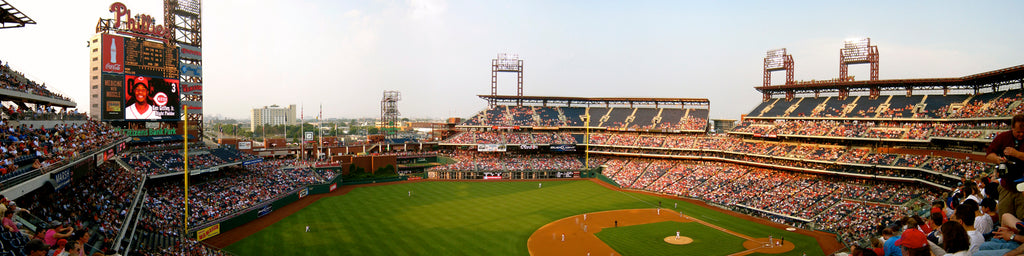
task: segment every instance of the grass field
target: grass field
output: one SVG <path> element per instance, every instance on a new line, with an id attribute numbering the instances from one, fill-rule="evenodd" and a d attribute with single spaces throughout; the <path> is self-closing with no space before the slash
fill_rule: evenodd
<path id="1" fill-rule="evenodd" d="M 624 255 L 643 255 L 648 256 L 671 255 L 679 255 L 684 252 L 703 252 L 720 255 L 739 252 L 747 250 L 742 246 L 744 239 L 720 231 L 695 222 L 682 223 L 678 222 L 661 222 L 647 224 L 614 228 L 606 228 L 595 235 L 611 247 Z M 676 231 L 680 231 L 681 235 L 692 238 L 694 242 L 684 245 L 673 245 L 662 241 L 666 236 L 674 236 Z"/>
<path id="2" fill-rule="evenodd" d="M 547 223 L 576 214 L 619 209 L 654 208 L 659 200 L 669 207 L 676 201 L 640 194 L 614 191 L 589 181 L 544 181 L 543 189 L 537 189 L 537 182 L 420 182 L 358 188 L 343 196 L 325 198 L 265 229 L 224 249 L 239 255 L 265 255 L 269 253 L 277 255 L 528 255 L 527 240 L 534 231 Z M 728 229 L 754 237 L 765 237 L 782 231 L 684 202 L 678 201 L 681 210 L 689 215 Z M 814 238 L 793 234 L 785 236 L 798 247 L 789 253 L 775 255 L 799 255 L 805 251 L 810 255 L 824 255 Z M 311 226 L 312 232 L 303 232 L 306 225 Z M 411 189 L 413 197 L 407 196 Z"/>

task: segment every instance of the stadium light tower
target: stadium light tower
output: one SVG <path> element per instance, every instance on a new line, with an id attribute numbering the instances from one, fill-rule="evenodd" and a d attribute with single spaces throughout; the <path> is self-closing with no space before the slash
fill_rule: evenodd
<path id="1" fill-rule="evenodd" d="M 858 38 L 856 39 L 849 39 L 844 42 L 844 47 L 840 51 L 840 74 L 839 79 L 842 81 L 852 81 L 853 79 L 848 76 L 848 66 L 854 64 L 870 64 L 870 80 L 879 80 L 879 54 L 877 46 L 871 45 L 870 38 Z"/>
<path id="2" fill-rule="evenodd" d="M 517 73 L 518 78 L 517 87 L 517 96 L 522 97 L 523 95 L 523 60 L 521 60 L 517 54 L 499 53 L 496 59 L 492 59 L 491 98 L 489 104 L 491 108 L 496 107 L 497 85 L 497 76 L 498 72 L 512 72 Z M 517 98 L 517 106 L 522 106 L 522 100 Z"/>
<path id="3" fill-rule="evenodd" d="M 782 48 L 778 49 L 769 50 L 766 57 L 764 59 L 764 75 L 763 86 L 771 86 L 771 73 L 775 71 L 784 70 L 786 71 L 786 85 L 790 85 L 794 83 L 794 62 L 792 56 L 788 54 L 786 48 Z"/>
<path id="4" fill-rule="evenodd" d="M 399 122 L 398 118 L 400 114 L 396 103 L 401 100 L 401 93 L 398 91 L 384 91 L 381 103 L 381 129 L 378 131 L 388 139 L 393 139 L 397 138 L 397 130 L 396 126 Z"/>

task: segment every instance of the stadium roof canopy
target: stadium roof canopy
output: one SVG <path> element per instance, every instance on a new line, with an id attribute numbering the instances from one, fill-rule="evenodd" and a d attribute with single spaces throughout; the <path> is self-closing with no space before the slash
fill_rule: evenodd
<path id="1" fill-rule="evenodd" d="M 36 22 L 21 12 L 13 6 L 4 0 L 0 0 L 0 29 L 23 27 L 27 24 L 36 24 Z"/>
<path id="2" fill-rule="evenodd" d="M 800 82 L 794 84 L 784 85 L 760 86 L 754 88 L 765 94 L 788 93 L 810 93 L 848 91 L 898 91 L 919 89 L 920 90 L 977 90 L 990 87 L 994 90 L 998 90 L 998 86 L 1017 83 L 1024 83 L 1024 65 L 1010 67 L 961 77 L 949 78 L 896 79 L 882 80 L 846 81 L 837 79 L 822 81 Z"/>
<path id="3" fill-rule="evenodd" d="M 550 96 L 539 96 L 491 95 L 478 95 L 480 98 L 497 102 L 515 103 L 520 101 L 526 103 L 541 104 L 545 106 L 549 104 L 571 106 L 574 104 L 591 105 L 629 105 L 631 108 L 634 104 L 639 105 L 655 105 L 653 106 L 667 105 L 700 106 L 707 107 L 710 103 L 708 99 L 700 98 L 642 98 L 620 97 L 572 97 Z"/>

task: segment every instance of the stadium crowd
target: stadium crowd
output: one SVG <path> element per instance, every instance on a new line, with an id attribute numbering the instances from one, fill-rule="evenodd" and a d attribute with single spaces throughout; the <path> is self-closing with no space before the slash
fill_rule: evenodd
<path id="1" fill-rule="evenodd" d="M 47 228 L 36 230 L 34 237 L 43 239 L 47 246 L 54 246 L 57 241 L 49 232 L 52 228 L 59 233 L 80 231 L 88 233 L 91 238 L 85 238 L 82 242 L 86 247 L 96 252 L 108 253 L 116 249 L 113 243 L 127 218 L 126 214 L 131 205 L 133 199 L 139 191 L 143 175 L 133 170 L 126 170 L 115 164 L 108 162 L 95 171 L 93 175 L 87 175 L 55 191 L 37 191 L 17 199 L 17 205 L 23 205 L 28 212 L 47 223 Z"/>
<path id="2" fill-rule="evenodd" d="M 15 126 L 0 120 L 0 157 L 0 178 L 8 179 L 29 171 L 43 168 L 70 160 L 82 153 L 91 151 L 124 138 L 122 134 L 118 133 L 105 124 L 91 120 L 81 124 L 59 124 L 50 128 L 21 125 Z"/>
<path id="3" fill-rule="evenodd" d="M 541 153 L 533 154 L 516 154 L 508 152 L 482 152 L 463 150 L 457 150 L 450 155 L 457 162 L 446 165 L 431 168 L 432 171 L 480 171 L 503 170 L 517 171 L 530 170 L 570 170 L 581 169 L 583 166 L 582 162 L 574 155 L 546 154 Z"/>
<path id="4" fill-rule="evenodd" d="M 458 144 L 576 144 L 576 138 L 565 132 L 537 132 L 529 133 L 513 132 L 491 131 L 468 131 L 457 134 L 446 140 L 445 143 Z"/>
<path id="5" fill-rule="evenodd" d="M 47 88 L 45 84 L 40 84 L 34 81 L 25 78 L 24 74 L 11 68 L 9 63 L 4 62 L 0 67 L 0 87 L 11 90 L 28 93 L 36 95 L 69 101 L 73 101 L 70 98 L 53 92 Z"/>
<path id="6" fill-rule="evenodd" d="M 929 155 L 883 153 L 871 152 L 871 148 L 852 148 L 840 147 L 824 144 L 803 144 L 749 140 L 745 140 L 735 136 L 656 135 L 639 135 L 635 133 L 600 133 L 591 135 L 590 140 L 596 151 L 658 154 L 669 155 L 693 155 L 695 150 L 722 152 L 724 157 L 733 158 L 744 158 L 757 157 L 757 162 L 774 161 L 796 167 L 814 167 L 823 170 L 842 170 L 850 168 L 833 167 L 830 161 L 848 164 L 876 165 L 882 167 L 881 171 L 893 173 L 906 173 L 898 177 L 917 177 L 928 174 L 917 174 L 903 169 L 895 170 L 891 167 L 907 167 L 971 179 L 978 177 L 981 172 L 993 166 L 992 164 L 971 160 Z M 600 146 L 620 146 L 617 148 L 606 148 Z M 822 168 L 826 164 L 830 167 Z"/>
<path id="7" fill-rule="evenodd" d="M 941 137 L 972 139 L 991 139 L 995 133 L 1008 129 L 1008 123 L 1003 121 L 953 122 L 915 121 L 881 121 L 883 122 L 852 120 L 780 120 L 746 120 L 739 123 L 732 131 L 738 133 L 768 136 L 790 135 L 831 137 L 836 138 L 862 138 L 885 139 L 918 140 Z"/>
<path id="8" fill-rule="evenodd" d="M 211 174 L 196 181 L 194 185 L 190 185 L 190 211 L 189 226 L 197 226 L 216 219 L 222 218 L 293 191 L 305 185 L 326 183 L 327 179 L 318 174 L 311 169 L 290 168 L 295 164 L 295 160 L 271 160 L 239 168 L 228 168 Z M 178 202 L 184 202 L 184 193 L 181 184 L 176 182 L 170 182 L 155 186 L 148 191 L 150 194 L 145 203 L 147 207 L 168 221 L 182 219 L 178 210 Z M 178 226 L 182 223 L 170 223 L 170 225 Z"/>
<path id="9" fill-rule="evenodd" d="M 738 211 L 745 209 L 770 213 L 772 220 L 787 220 L 787 224 L 803 226 L 810 222 L 816 223 L 818 227 L 839 234 L 850 242 L 872 234 L 873 228 L 877 224 L 892 220 L 893 214 L 902 214 L 906 212 L 902 205 L 926 193 L 938 193 L 937 190 L 910 184 L 896 184 L 860 179 L 799 173 L 716 162 L 703 162 L 676 160 L 663 160 L 643 158 L 621 158 L 613 157 L 606 162 L 605 174 L 624 187 L 693 198 L 728 207 Z"/>
<path id="10" fill-rule="evenodd" d="M 565 107 L 515 106 L 500 105 L 482 111 L 476 115 L 466 120 L 462 125 L 481 126 L 537 126 L 550 127 L 583 126 L 576 118 L 567 113 L 577 111 L 585 113 L 585 108 L 579 107 Z M 706 109 L 691 110 L 690 116 L 666 118 L 660 116 L 650 115 L 641 117 L 633 115 L 633 108 L 623 108 L 617 107 L 610 111 L 601 107 L 602 113 L 594 115 L 590 125 L 596 127 L 603 127 L 619 129 L 641 129 L 645 130 L 655 128 L 662 130 L 698 130 L 703 131 L 707 126 L 708 122 Z M 610 118 L 606 121 L 601 121 L 606 113 Z M 656 108 L 650 113 L 659 113 Z M 642 110 L 648 110 L 651 108 L 636 108 Z"/>

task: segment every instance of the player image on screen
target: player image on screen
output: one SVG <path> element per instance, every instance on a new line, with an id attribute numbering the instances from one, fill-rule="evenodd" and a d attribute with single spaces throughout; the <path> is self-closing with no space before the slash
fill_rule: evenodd
<path id="1" fill-rule="evenodd" d="M 126 103 L 130 103 L 125 110 L 125 120 L 147 120 L 176 119 L 178 106 L 178 81 L 173 79 L 154 78 L 139 76 L 125 76 L 126 86 L 125 90 Z"/>
<path id="2" fill-rule="evenodd" d="M 130 95 L 134 103 L 128 106 L 125 119 L 161 119 L 155 113 L 151 99 L 150 92 L 152 92 L 148 79 L 144 77 L 138 77 L 129 81 L 129 85 L 130 91 L 125 95 Z"/>

